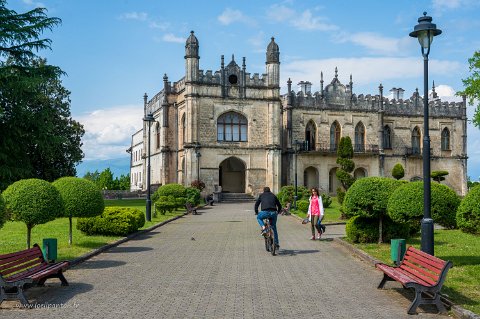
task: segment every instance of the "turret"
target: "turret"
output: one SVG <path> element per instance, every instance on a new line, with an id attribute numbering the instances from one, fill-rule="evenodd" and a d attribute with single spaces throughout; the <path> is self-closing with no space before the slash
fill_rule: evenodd
<path id="1" fill-rule="evenodd" d="M 194 82 L 198 80 L 199 66 L 199 60 L 200 58 L 198 54 L 199 52 L 199 44 L 198 40 L 195 36 L 192 30 L 186 42 L 185 49 L 186 70 L 185 79 L 186 82 Z"/>
<path id="2" fill-rule="evenodd" d="M 267 47 L 266 58 L 267 85 L 270 87 L 279 87 L 280 78 L 280 74 L 279 47 L 275 42 L 272 36 L 271 41 Z"/>

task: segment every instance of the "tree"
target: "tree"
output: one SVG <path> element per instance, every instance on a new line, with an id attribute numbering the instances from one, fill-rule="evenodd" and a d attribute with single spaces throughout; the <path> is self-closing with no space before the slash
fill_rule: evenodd
<path id="1" fill-rule="evenodd" d="M 20 179 L 34 177 L 52 181 L 62 176 L 75 175 L 75 166 L 83 157 L 81 138 L 84 133 L 82 125 L 72 119 L 70 115 L 69 91 L 63 87 L 60 78 L 64 74 L 60 68 L 46 64 L 46 60 L 38 57 L 33 51 L 50 48 L 50 39 L 40 39 L 43 31 L 50 30 L 60 23 L 60 19 L 47 17 L 45 9 L 39 8 L 20 14 L 6 8 L 4 0 L 0 0 L 0 137 L 0 190 L 5 188 L 11 183 Z"/>
<path id="2" fill-rule="evenodd" d="M 402 167 L 401 163 L 396 163 L 392 170 L 392 176 L 397 180 L 399 180 L 404 177 L 405 173 L 403 166 Z"/>
<path id="3" fill-rule="evenodd" d="M 447 171 L 432 171 L 431 174 L 431 178 L 435 181 L 439 183 L 444 180 L 445 180 L 445 177 L 443 177 L 449 174 L 449 172 Z"/>
<path id="4" fill-rule="evenodd" d="M 109 167 L 100 173 L 98 181 L 98 184 L 97 184 L 100 189 L 105 190 L 103 189 L 110 190 L 115 189 L 114 185 L 113 174 Z"/>
<path id="5" fill-rule="evenodd" d="M 355 179 L 351 174 L 355 168 L 355 164 L 352 159 L 353 157 L 353 148 L 351 140 L 349 136 L 341 137 L 339 144 L 336 163 L 340 165 L 340 168 L 336 170 L 336 175 L 346 192 L 353 183 L 354 183 Z"/>
<path id="6" fill-rule="evenodd" d="M 5 203 L 1 194 L 0 195 L 0 228 L 4 225 L 6 217 L 5 207 Z"/>
<path id="7" fill-rule="evenodd" d="M 480 127 L 480 51 L 476 51 L 471 58 L 468 59 L 469 64 L 469 68 L 471 75 L 465 79 L 462 80 L 464 86 L 464 90 L 457 92 L 457 95 L 465 95 L 468 99 L 470 105 L 477 103 L 474 115 L 472 121 L 476 127 Z"/>
<path id="8" fill-rule="evenodd" d="M 102 195 L 98 187 L 92 182 L 82 178 L 72 177 L 63 177 L 58 179 L 51 184 L 60 192 L 64 203 L 65 210 L 65 214 L 69 219 L 69 244 L 72 245 L 72 217 L 93 217 L 102 214 L 105 207 Z"/>
<path id="9" fill-rule="evenodd" d="M 92 173 L 89 171 L 87 171 L 83 177 L 83 178 L 93 182 L 96 184 L 97 184 L 100 176 L 100 172 L 97 171 L 99 170 L 94 170 L 96 171 Z"/>
<path id="10" fill-rule="evenodd" d="M 64 205 L 60 194 L 56 188 L 50 183 L 46 181 L 38 179 L 23 179 L 12 184 L 2 193 L 6 204 L 7 212 L 14 220 L 22 221 L 26 224 L 27 230 L 27 248 L 30 248 L 31 236 L 31 231 L 34 226 L 51 221 L 64 214 Z"/>

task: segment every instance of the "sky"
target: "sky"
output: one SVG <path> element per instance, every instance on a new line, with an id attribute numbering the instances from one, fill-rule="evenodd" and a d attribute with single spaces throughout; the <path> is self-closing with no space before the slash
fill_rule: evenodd
<path id="1" fill-rule="evenodd" d="M 446 101 L 460 101 L 454 93 L 463 89 L 462 80 L 469 76 L 468 60 L 476 50 L 480 50 L 480 0 L 405 0 L 395 1 L 351 0 L 335 1 L 291 0 L 280 1 L 264 0 L 225 1 L 215 0 L 186 0 L 179 2 L 152 0 L 8 0 L 7 7 L 20 13 L 38 7 L 48 8 L 48 15 L 62 19 L 62 24 L 43 35 L 52 40 L 51 50 L 38 52 L 52 64 L 58 66 L 68 74 L 63 79 L 64 86 L 71 91 L 71 110 L 73 118 L 84 125 L 86 133 L 83 139 L 84 162 L 78 168 L 78 175 L 82 176 L 90 163 L 107 165 L 122 162 L 124 169 L 121 173 L 128 173 L 129 156 L 125 151 L 130 145 L 132 134 L 142 128 L 143 94 L 152 97 L 162 89 L 164 73 L 173 82 L 183 78 L 185 70 L 185 41 L 192 29 L 200 43 L 200 70 L 220 70 L 220 56 L 224 55 L 227 64 L 233 55 L 238 63 L 246 56 L 247 73 L 265 73 L 265 51 L 272 35 L 280 49 L 282 94 L 286 93 L 286 83 L 289 77 L 295 85 L 301 80 L 313 82 L 312 92 L 319 90 L 321 71 L 327 84 L 331 80 L 337 66 L 339 80 L 346 85 L 352 74 L 354 94 L 378 94 L 378 87 L 381 82 L 386 96 L 391 87 L 404 88 L 406 97 L 410 97 L 417 87 L 423 96 L 423 60 L 417 39 L 408 36 L 425 10 L 443 34 L 434 38 L 429 58 L 429 88 L 435 80 L 436 92 Z M 473 181 L 480 180 L 480 129 L 468 123 L 468 174 Z M 468 117 L 472 118 L 474 107 L 467 107 Z"/>

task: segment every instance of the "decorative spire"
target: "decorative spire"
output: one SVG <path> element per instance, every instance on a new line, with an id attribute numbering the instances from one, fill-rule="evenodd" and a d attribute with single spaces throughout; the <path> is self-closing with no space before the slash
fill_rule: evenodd
<path id="1" fill-rule="evenodd" d="M 243 60 L 242 67 L 244 71 L 246 68 L 246 59 L 247 58 L 243 57 Z"/>
<path id="2" fill-rule="evenodd" d="M 335 69 L 335 79 L 338 79 L 338 70 L 336 66 Z"/>
<path id="3" fill-rule="evenodd" d="M 266 63 L 279 63 L 279 46 L 275 43 L 274 38 L 273 36 L 271 39 L 271 41 L 267 47 L 266 58 Z"/>
<path id="4" fill-rule="evenodd" d="M 224 55 L 221 55 L 221 67 L 223 70 L 224 66 Z"/>
<path id="5" fill-rule="evenodd" d="M 353 91 L 353 87 L 352 74 L 350 74 L 350 80 L 349 84 L 350 88 L 350 94 L 352 97 Z"/>
<path id="6" fill-rule="evenodd" d="M 146 112 L 147 108 L 147 104 L 148 96 L 146 92 L 143 97 L 144 103 L 144 115 L 145 117 L 147 113 Z"/>
<path id="7" fill-rule="evenodd" d="M 435 93 L 435 83 L 433 79 L 432 92 Z"/>
<path id="8" fill-rule="evenodd" d="M 165 73 L 163 77 L 164 86 L 164 90 L 165 94 L 169 93 L 168 90 L 169 92 L 168 81 L 168 77 L 166 73 Z"/>
<path id="9" fill-rule="evenodd" d="M 324 92 L 324 84 L 323 75 L 323 71 L 321 71 L 320 89 L 320 93 L 323 98 Z"/>
<path id="10" fill-rule="evenodd" d="M 185 49 L 185 58 L 199 58 L 198 54 L 199 50 L 199 44 L 198 40 L 195 36 L 193 31 L 191 31 L 190 35 L 187 40 L 186 42 Z"/>
<path id="11" fill-rule="evenodd" d="M 234 56 L 234 54 L 232 54 L 232 61 L 235 61 Z"/>

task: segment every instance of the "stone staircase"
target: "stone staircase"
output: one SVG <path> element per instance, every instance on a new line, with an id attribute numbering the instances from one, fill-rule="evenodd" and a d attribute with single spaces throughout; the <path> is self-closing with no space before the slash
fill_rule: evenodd
<path id="1" fill-rule="evenodd" d="M 255 199 L 252 195 L 244 193 L 221 193 L 221 202 L 251 202 L 255 201 Z"/>

